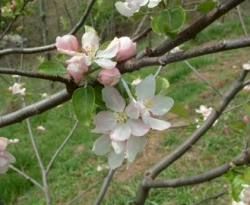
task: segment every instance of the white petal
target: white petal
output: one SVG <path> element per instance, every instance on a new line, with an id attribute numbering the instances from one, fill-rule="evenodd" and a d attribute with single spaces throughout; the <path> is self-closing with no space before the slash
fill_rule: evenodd
<path id="1" fill-rule="evenodd" d="M 129 125 L 124 123 L 118 123 L 113 130 L 110 135 L 111 139 L 113 140 L 122 141 L 126 140 L 130 137 L 131 131 L 131 129 Z"/>
<path id="2" fill-rule="evenodd" d="M 97 114 L 97 115 L 93 117 L 94 123 L 96 126 L 96 128 L 91 132 L 101 133 L 106 132 L 111 130 L 115 127 L 116 123 L 116 119 L 113 113 L 106 111 L 102 111 Z"/>
<path id="3" fill-rule="evenodd" d="M 106 86 L 102 90 L 102 96 L 103 100 L 108 108 L 109 108 L 117 112 L 120 112 L 124 110 L 125 106 L 125 101 L 120 94 L 115 88 Z"/>
<path id="4" fill-rule="evenodd" d="M 139 117 L 140 111 L 140 107 L 139 107 L 137 102 L 133 99 L 132 99 L 130 103 L 126 108 L 125 111 L 128 117 L 134 119 L 138 119 Z"/>
<path id="5" fill-rule="evenodd" d="M 95 59 L 94 62 L 95 62 L 101 67 L 105 69 L 111 69 L 115 67 L 117 63 L 118 62 L 115 62 L 107 58 L 98 58 L 100 59 Z"/>
<path id="6" fill-rule="evenodd" d="M 112 140 L 111 144 L 113 148 L 115 153 L 118 154 L 124 153 L 126 148 L 126 143 L 127 145 L 126 141 L 116 141 Z"/>
<path id="7" fill-rule="evenodd" d="M 146 134 L 149 130 L 150 129 L 149 125 L 145 124 L 141 119 L 130 119 L 126 122 L 130 125 L 131 130 L 131 134 L 137 136 L 142 136 Z"/>
<path id="8" fill-rule="evenodd" d="M 118 1 L 120 2 L 115 3 L 115 6 L 118 11 L 118 12 L 127 17 L 131 17 L 138 9 L 139 8 L 132 8 L 128 7 L 128 3 L 127 2 L 123 2 L 125 3 Z"/>
<path id="9" fill-rule="evenodd" d="M 161 131 L 166 129 L 170 127 L 171 125 L 170 123 L 165 121 L 154 118 L 150 116 L 149 112 L 144 112 L 142 115 L 142 117 L 143 121 L 153 129 Z"/>
<path id="10" fill-rule="evenodd" d="M 9 167 L 9 163 L 6 163 L 4 166 L 0 167 L 0 174 L 2 174 L 8 171 Z"/>
<path id="11" fill-rule="evenodd" d="M 97 155 L 103 155 L 109 152 L 110 150 L 111 143 L 111 139 L 110 139 L 109 135 L 102 135 L 101 137 L 96 140 L 95 140 L 92 151 Z"/>
<path id="12" fill-rule="evenodd" d="M 122 163 L 124 159 L 124 153 L 120 154 L 117 154 L 113 152 L 110 152 L 108 158 L 108 162 L 110 169 L 115 169 L 122 165 Z"/>
<path id="13" fill-rule="evenodd" d="M 114 38 L 113 42 L 112 40 L 111 42 L 105 50 L 101 50 L 97 51 L 96 58 L 112 58 L 116 56 L 118 49 L 119 40 L 118 38 Z"/>
<path id="14" fill-rule="evenodd" d="M 150 0 L 149 5 L 148 3 L 148 8 L 152 8 L 157 6 L 161 0 Z"/>
<path id="15" fill-rule="evenodd" d="M 133 162 L 138 152 L 141 152 L 144 148 L 146 144 L 146 139 L 143 137 L 139 137 L 131 136 L 127 141 L 127 158 L 129 162 Z"/>
<path id="16" fill-rule="evenodd" d="M 172 98 L 159 95 L 158 95 L 154 97 L 152 101 L 154 106 L 153 107 L 149 109 L 154 115 L 160 115 L 160 116 L 165 114 L 166 113 L 170 110 L 174 103 L 174 100 Z"/>
<path id="17" fill-rule="evenodd" d="M 153 75 L 149 75 L 136 86 L 136 92 L 137 100 L 139 101 L 148 100 L 153 98 L 155 93 L 155 77 Z"/>

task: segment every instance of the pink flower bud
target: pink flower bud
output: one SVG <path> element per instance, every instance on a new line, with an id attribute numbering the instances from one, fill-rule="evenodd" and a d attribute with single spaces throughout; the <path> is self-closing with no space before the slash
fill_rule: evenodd
<path id="1" fill-rule="evenodd" d="M 74 51 L 75 53 L 78 49 L 78 42 L 75 36 L 71 35 L 65 35 L 62 37 L 58 36 L 56 39 L 56 44 L 55 44 L 57 48 L 58 51 L 64 54 L 73 55 Z M 73 53 L 72 52 L 73 50 Z"/>
<path id="2" fill-rule="evenodd" d="M 119 37 L 118 51 L 116 55 L 117 62 L 118 61 L 122 61 L 127 59 L 133 56 L 134 54 L 135 56 L 136 50 L 136 43 L 135 43 L 128 37 L 121 37 L 120 39 Z"/>
<path id="3" fill-rule="evenodd" d="M 8 89 L 8 91 L 13 92 L 13 87 L 11 85 Z"/>
<path id="4" fill-rule="evenodd" d="M 70 59 L 71 60 L 66 61 L 67 65 L 68 63 L 67 72 L 68 74 L 73 77 L 76 83 L 80 82 L 83 77 L 83 74 L 88 71 L 88 66 L 86 64 L 85 58 L 82 56 L 75 56 Z"/>
<path id="5" fill-rule="evenodd" d="M 8 144 L 9 140 L 8 139 L 4 137 L 0 137 L 0 153 L 3 152 L 6 148 Z"/>
<path id="6" fill-rule="evenodd" d="M 248 121 L 248 116 L 244 115 L 246 116 L 244 116 L 242 121 L 245 123 L 249 122 Z"/>
<path id="7" fill-rule="evenodd" d="M 38 125 L 37 130 L 41 131 L 45 131 L 47 129 L 43 126 L 39 126 Z"/>
<path id="8" fill-rule="evenodd" d="M 115 85 L 119 82 L 121 75 L 118 69 L 115 67 L 116 68 L 109 69 L 105 69 L 100 72 L 98 78 L 99 82 L 102 84 L 110 86 L 114 86 Z"/>

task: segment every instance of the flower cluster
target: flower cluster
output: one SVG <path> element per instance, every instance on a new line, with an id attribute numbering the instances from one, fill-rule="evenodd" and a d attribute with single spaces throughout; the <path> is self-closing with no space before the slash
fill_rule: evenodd
<path id="1" fill-rule="evenodd" d="M 205 121 L 211 113 L 213 109 L 212 107 L 207 108 L 206 106 L 202 105 L 200 105 L 200 108 L 195 110 L 195 111 L 203 116 L 203 120 Z M 213 125 L 214 127 L 218 121 L 217 119 Z M 198 125 L 197 128 L 199 127 Z"/>
<path id="2" fill-rule="evenodd" d="M 96 31 L 91 27 L 85 25 L 85 32 L 82 37 L 82 45 L 81 52 L 78 52 L 78 42 L 75 36 L 71 35 L 66 35 L 62 37 L 56 37 L 56 45 L 57 49 L 60 53 L 65 54 L 72 57 L 66 61 L 67 66 L 67 73 L 72 76 L 76 83 L 79 83 L 82 79 L 84 74 L 88 72 L 90 67 L 95 63 L 100 67 L 104 69 L 99 74 L 98 80 L 105 85 L 113 86 L 118 83 L 121 76 L 119 70 L 115 67 L 118 61 L 122 61 L 131 57 L 135 54 L 136 50 L 136 44 L 128 37 L 114 38 L 104 50 L 100 45 L 100 40 L 98 36 Z"/>
<path id="3" fill-rule="evenodd" d="M 129 92 L 130 99 L 128 104 L 115 88 L 106 86 L 102 91 L 102 98 L 109 110 L 99 112 L 93 119 L 96 126 L 93 132 L 102 134 L 103 135 L 94 142 L 93 151 L 98 155 L 103 155 L 108 153 L 108 163 L 110 168 L 114 169 L 120 166 L 126 157 L 129 163 L 133 162 L 138 152 L 142 151 L 145 147 L 146 141 L 145 135 L 151 128 L 157 130 L 164 130 L 170 127 L 171 123 L 158 119 L 158 118 L 168 112 L 172 106 L 174 102 L 172 98 L 159 95 L 155 95 L 156 84 L 154 75 L 150 75 L 140 82 L 136 87 L 136 100 Z"/>
<path id="4" fill-rule="evenodd" d="M 10 140 L 4 137 L 0 137 L 0 174 L 2 174 L 6 172 L 7 172 L 7 171 L 9 167 L 9 163 L 14 163 L 16 160 L 14 156 L 8 152 L 6 150 L 7 145 L 11 143 L 18 143 L 19 141 L 18 139 Z"/>
<path id="5" fill-rule="evenodd" d="M 247 205 L 247 204 L 241 201 L 239 202 L 234 201 L 233 200 L 232 205 Z"/>
<path id="6" fill-rule="evenodd" d="M 120 1 L 115 4 L 116 8 L 118 11 L 118 12 L 127 17 L 129 17 L 133 16 L 134 13 L 139 11 L 140 7 L 144 6 L 144 5 L 148 4 L 148 8 L 152 8 L 157 6 L 161 1 L 162 0 L 126 0 L 126 2 L 120 2 Z"/>
<path id="7" fill-rule="evenodd" d="M 23 84 L 17 83 L 13 83 L 15 84 L 7 89 L 14 94 L 20 94 L 23 98 L 26 94 L 25 95 L 26 88 L 23 88 Z"/>

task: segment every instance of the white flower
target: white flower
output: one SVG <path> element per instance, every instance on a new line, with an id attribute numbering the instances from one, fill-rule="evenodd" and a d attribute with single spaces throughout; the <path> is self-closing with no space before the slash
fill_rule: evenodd
<path id="1" fill-rule="evenodd" d="M 242 68 L 245 70 L 250 70 L 250 64 L 248 63 L 246 63 L 242 65 Z"/>
<path id="2" fill-rule="evenodd" d="M 20 94 L 21 96 L 25 96 L 25 94 L 26 88 L 22 88 L 23 86 L 23 84 L 15 83 L 14 84 L 12 87 L 9 87 L 9 91 L 10 91 L 14 94 Z"/>
<path id="3" fill-rule="evenodd" d="M 241 192 L 239 196 L 239 197 L 243 202 L 248 204 L 249 202 L 250 204 L 250 185 L 246 184 L 241 185 L 245 188 L 241 191 Z"/>
<path id="4" fill-rule="evenodd" d="M 118 11 L 118 12 L 127 17 L 132 17 L 135 12 L 139 11 L 140 7 L 141 7 L 147 4 L 148 2 L 148 7 L 151 8 L 156 7 L 159 3 L 162 0 L 126 0 L 126 2 L 122 2 L 120 1 L 115 4 L 116 8 Z"/>
<path id="5" fill-rule="evenodd" d="M 82 47 L 83 51 L 87 56 L 88 57 L 90 62 L 94 62 L 98 64 L 101 67 L 105 69 L 111 69 L 115 67 L 116 66 L 116 62 L 112 61 L 111 58 L 115 57 L 118 50 L 118 45 L 119 41 L 118 38 L 114 38 L 105 50 L 99 50 L 100 43 L 99 42 L 100 40 L 98 36 L 96 31 L 91 27 L 87 26 L 85 26 L 86 32 L 83 34 L 82 39 Z"/>
<path id="6" fill-rule="evenodd" d="M 110 137 L 112 140 L 123 141 L 129 138 L 131 134 L 137 136 L 142 136 L 146 134 L 149 130 L 149 126 L 146 125 L 139 117 L 139 110 L 132 100 L 129 105 L 126 106 L 126 102 L 115 88 L 111 87 L 105 87 L 102 91 L 102 95 L 103 101 L 107 104 L 105 105 L 113 111 L 102 111 L 96 115 L 93 119 L 94 119 L 94 123 L 97 127 L 92 132 L 103 133 L 110 133 Z"/>
<path id="7" fill-rule="evenodd" d="M 37 130 L 39 131 L 43 131 L 42 132 L 46 130 L 47 129 L 43 126 L 37 126 Z"/>
<path id="8" fill-rule="evenodd" d="M 156 87 L 155 78 L 153 75 L 149 75 L 140 83 L 136 86 L 136 90 L 137 102 L 140 108 L 140 113 L 143 121 L 147 124 L 152 128 L 158 130 L 164 130 L 170 127 L 171 125 L 170 123 L 162 120 L 158 119 L 157 120 L 158 116 L 161 116 L 165 114 L 170 110 L 174 103 L 173 99 L 172 98 L 160 95 L 155 95 L 155 91 Z"/>

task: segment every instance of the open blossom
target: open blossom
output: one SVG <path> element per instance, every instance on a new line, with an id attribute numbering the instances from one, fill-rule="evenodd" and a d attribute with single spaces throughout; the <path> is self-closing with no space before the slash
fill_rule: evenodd
<path id="1" fill-rule="evenodd" d="M 8 152 L 6 150 L 7 145 L 10 143 L 16 143 L 16 138 L 15 140 L 11 140 L 11 141 L 4 137 L 0 137 L 0 174 L 4 173 L 8 170 L 9 166 L 9 163 L 14 163 L 16 161 L 15 157 Z"/>
<path id="2" fill-rule="evenodd" d="M 97 127 L 92 132 L 101 133 L 110 133 L 110 137 L 112 140 L 121 141 L 127 140 L 131 135 L 138 136 L 143 136 L 149 131 L 150 127 L 143 122 L 139 117 L 139 110 L 132 100 L 129 105 L 126 106 L 126 102 L 115 88 L 111 87 L 105 87 L 102 91 L 102 98 L 108 108 L 109 108 L 113 111 L 102 111 L 97 114 L 94 118 L 94 123 Z"/>
<path id="3" fill-rule="evenodd" d="M 161 116 L 165 114 L 170 110 L 174 103 L 173 99 L 172 98 L 160 95 L 155 95 L 155 91 L 156 87 L 155 78 L 153 75 L 149 75 L 136 86 L 137 105 L 140 107 L 140 114 L 142 118 L 143 121 L 152 128 L 158 130 L 164 130 L 170 127 L 171 125 L 170 123 L 162 120 L 158 119 L 158 116 Z"/>
<path id="4" fill-rule="evenodd" d="M 20 94 L 21 96 L 25 96 L 25 94 L 26 88 L 22 88 L 23 86 L 23 84 L 15 83 L 14 84 L 14 85 L 10 87 L 9 88 L 8 90 L 14 94 Z"/>
<path id="5" fill-rule="evenodd" d="M 104 85 L 112 86 L 116 85 L 119 81 L 121 77 L 121 75 L 118 69 L 116 67 L 112 69 L 104 69 L 99 73 L 98 78 L 99 82 L 103 84 Z"/>
<path id="6" fill-rule="evenodd" d="M 200 105 L 200 108 L 195 110 L 195 111 L 203 116 L 203 120 L 205 121 L 212 112 L 213 108 L 211 107 L 208 108 L 204 105 Z M 213 125 L 214 127 L 218 121 L 219 120 L 216 120 Z M 197 128 L 199 127 L 198 125 Z"/>
<path id="7" fill-rule="evenodd" d="M 140 7 L 144 6 L 144 5 L 148 4 L 148 8 L 152 8 L 157 6 L 160 2 L 162 0 L 127 0 L 124 2 L 120 2 L 120 1 L 115 4 L 116 8 L 118 11 L 118 12 L 127 17 L 131 17 L 135 12 L 139 11 Z"/>
<path id="8" fill-rule="evenodd" d="M 239 197 L 241 200 L 242 201 L 247 204 L 250 203 L 250 185 L 246 184 L 241 185 L 245 188 L 241 191 L 241 192 L 239 196 Z"/>
<path id="9" fill-rule="evenodd" d="M 128 163 L 132 163 L 139 152 L 143 151 L 144 148 L 146 144 L 146 139 L 145 137 L 141 137 L 131 136 L 128 140 L 124 141 L 119 141 L 111 140 L 108 134 L 104 134 L 94 142 L 93 150 L 95 154 L 100 155 L 104 155 L 108 153 L 108 163 L 110 168 L 113 169 L 117 168 L 117 167 L 121 166 L 125 158 L 127 159 Z"/>

